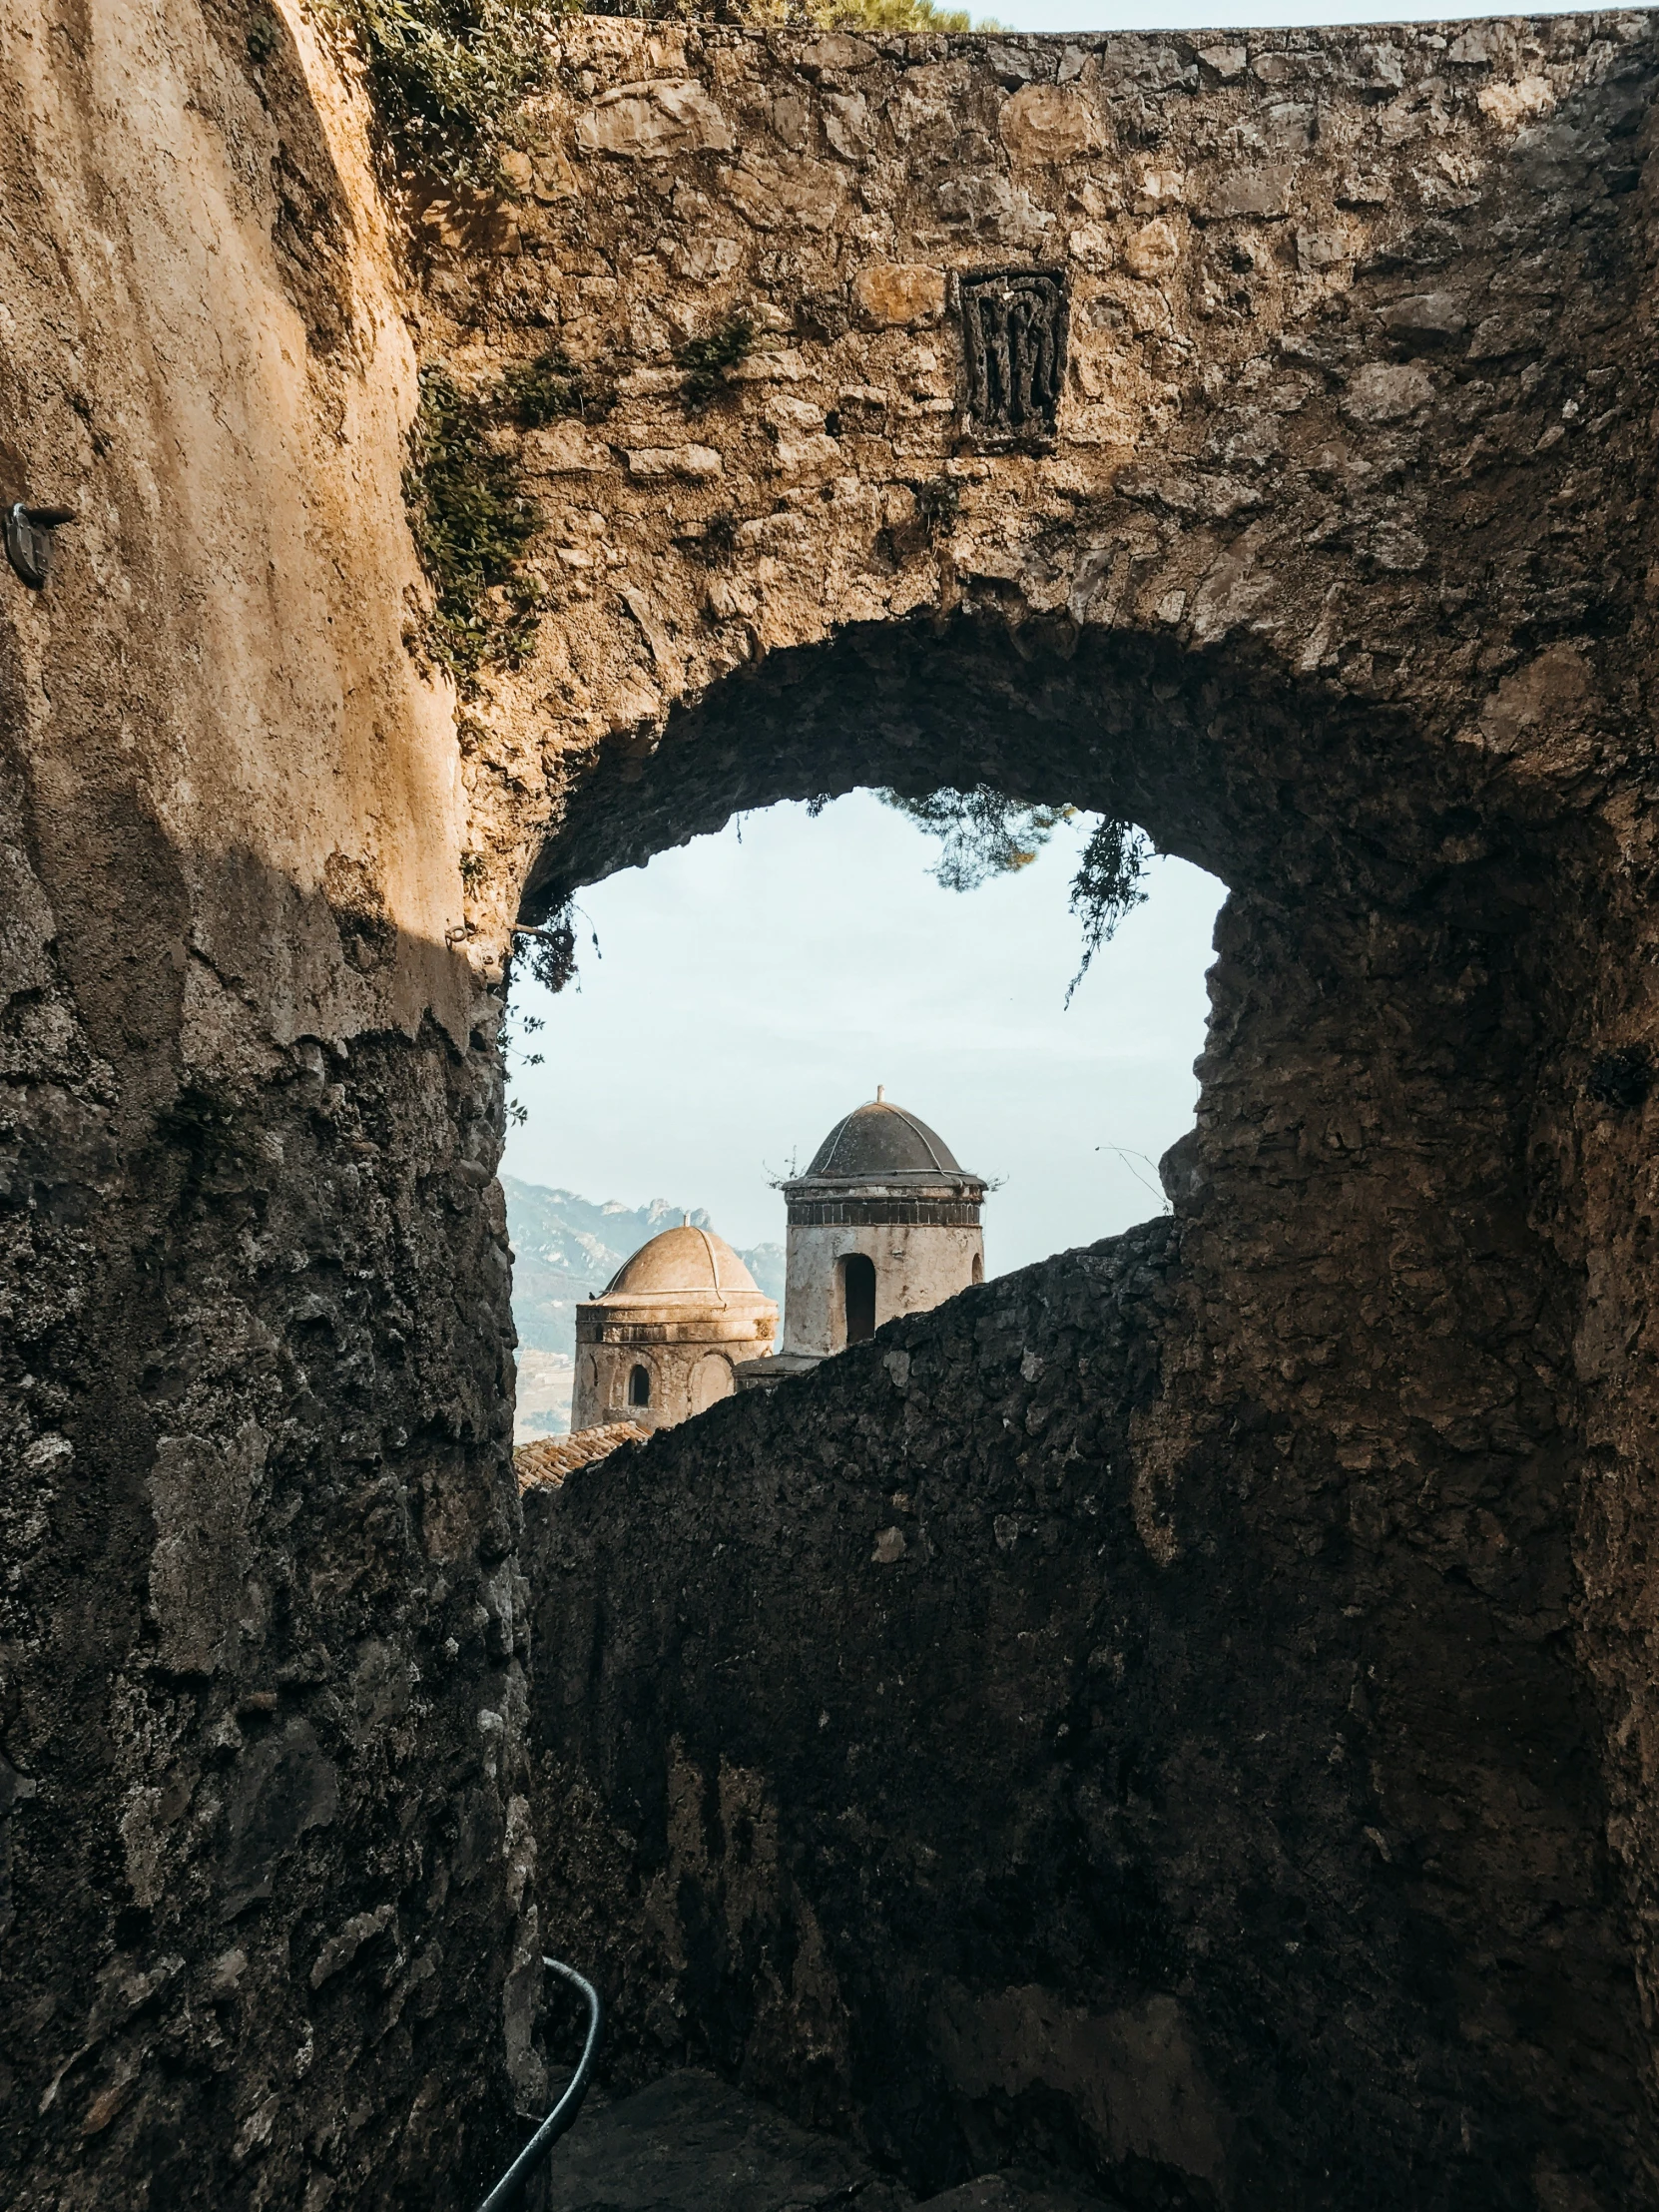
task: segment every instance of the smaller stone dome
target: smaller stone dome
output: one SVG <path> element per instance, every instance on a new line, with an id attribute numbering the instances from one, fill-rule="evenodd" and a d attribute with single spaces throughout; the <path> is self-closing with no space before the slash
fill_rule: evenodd
<path id="1" fill-rule="evenodd" d="M 963 1171 L 942 1139 L 918 1117 L 889 1102 L 878 1092 L 877 1097 L 843 1117 L 824 1141 L 807 1171 L 807 1177 L 877 1177 L 890 1174 L 959 1175 Z"/>
<path id="2" fill-rule="evenodd" d="M 622 1294 L 657 1296 L 708 1294 L 759 1293 L 754 1278 L 730 1246 L 715 1233 L 687 1224 L 661 1233 L 631 1256 L 605 1288 L 604 1297 Z"/>
<path id="3" fill-rule="evenodd" d="M 688 1221 L 653 1238 L 623 1264 L 604 1293 L 578 1303 L 576 1311 L 576 1369 L 572 1420 L 578 1434 L 629 1420 L 651 1431 L 703 1411 L 734 1390 L 734 1368 L 771 1349 L 779 1314 L 732 1248 L 719 1236 Z"/>

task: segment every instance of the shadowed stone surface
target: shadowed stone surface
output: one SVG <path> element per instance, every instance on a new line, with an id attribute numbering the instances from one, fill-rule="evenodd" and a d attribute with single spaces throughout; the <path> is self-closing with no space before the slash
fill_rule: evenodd
<path id="1" fill-rule="evenodd" d="M 812 2135 L 704 2072 L 677 2071 L 611 2108 L 584 2117 L 549 2163 L 547 2212 L 696 2212 L 704 2206 L 724 2212 L 820 2212 L 821 2207 L 861 2204 L 873 2212 L 889 2212 L 893 2201 L 862 2160 L 834 2138 Z"/>
<path id="2" fill-rule="evenodd" d="M 888 1327 L 804 1380 L 612 1456 L 529 1500 L 544 1893 L 566 1943 L 599 1960 L 635 2067 L 684 2048 L 858 2136 L 924 2190 L 1017 2155 L 1074 2163 L 1129 2205 L 1530 2206 L 1540 2172 L 1611 2208 L 1641 2189 L 1641 2106 L 1630 2066 L 1641 2032 L 1627 1958 L 1610 1936 L 1592 1705 L 1547 1623 L 1567 1535 L 1543 1491 L 1531 1506 L 1530 1590 L 1510 1580 L 1501 1607 L 1414 1543 L 1386 1543 L 1387 1488 L 1341 1481 L 1335 1443 L 1257 1400 L 1190 1446 L 1175 1480 L 1161 1454 L 1205 1208 L 1188 1202 L 1176 1219 L 1024 1272 Z"/>
<path id="3" fill-rule="evenodd" d="M 545 2212 L 908 2212 L 916 2200 L 901 2184 L 878 2176 L 840 2141 L 796 2127 L 771 2108 L 730 2088 L 708 2073 L 685 2068 L 610 2107 L 584 2114 L 574 2132 L 555 2148 L 545 2179 Z M 1097 2201 L 1029 2174 L 988 2175 L 928 2201 L 924 2212 L 1103 2212 Z"/>

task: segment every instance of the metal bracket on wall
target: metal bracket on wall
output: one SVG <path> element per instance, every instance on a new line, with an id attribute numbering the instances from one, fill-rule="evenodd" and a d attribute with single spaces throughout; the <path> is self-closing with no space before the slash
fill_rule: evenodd
<path id="1" fill-rule="evenodd" d="M 43 588 L 48 581 L 54 530 L 76 520 L 74 510 L 62 507 L 29 506 L 15 501 L 6 512 L 4 528 L 6 554 L 13 569 L 24 582 L 34 589 Z"/>

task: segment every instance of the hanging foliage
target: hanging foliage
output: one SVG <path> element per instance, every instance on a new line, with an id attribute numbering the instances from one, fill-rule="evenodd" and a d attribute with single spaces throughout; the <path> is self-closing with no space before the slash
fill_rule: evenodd
<path id="1" fill-rule="evenodd" d="M 1013 801 L 984 784 L 965 791 L 942 789 L 919 799 L 886 789 L 877 794 L 881 801 L 941 840 L 939 863 L 930 871 L 944 888 L 959 891 L 972 890 L 993 876 L 1014 872 L 1032 863 L 1059 825 L 1074 818 L 1073 808 L 1024 805 Z"/>
<path id="2" fill-rule="evenodd" d="M 986 784 L 964 791 L 945 788 L 919 798 L 885 790 L 876 796 L 941 841 L 940 859 L 931 872 L 943 887 L 961 892 L 1030 865 L 1062 824 L 1077 819 L 1079 811 L 1070 805 L 1046 806 L 1015 802 Z M 1143 830 L 1120 817 L 1099 820 L 1087 840 L 1070 892 L 1070 906 L 1082 922 L 1084 958 L 1066 993 L 1067 1005 L 1100 946 L 1109 941 L 1122 918 L 1145 899 L 1144 871 L 1155 849 Z"/>
<path id="3" fill-rule="evenodd" d="M 1066 991 L 1066 1005 L 1087 972 L 1095 952 L 1111 938 L 1123 917 L 1147 897 L 1143 882 L 1145 866 L 1155 849 L 1141 829 L 1119 818 L 1109 817 L 1099 822 L 1089 837 L 1071 887 L 1070 905 L 1083 924 L 1083 950 L 1082 962 Z"/>
<path id="4" fill-rule="evenodd" d="M 532 977 L 553 995 L 563 991 L 577 973 L 576 933 L 572 906 L 568 903 L 544 923 L 535 938 L 519 938 L 519 943 L 529 947 L 527 965 Z"/>

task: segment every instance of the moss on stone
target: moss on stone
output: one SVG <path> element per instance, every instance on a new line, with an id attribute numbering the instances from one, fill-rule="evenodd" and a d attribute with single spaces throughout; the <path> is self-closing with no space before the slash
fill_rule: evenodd
<path id="1" fill-rule="evenodd" d="M 587 420 L 603 419 L 616 404 L 615 388 L 590 369 L 573 364 L 562 348 L 551 348 L 531 362 L 508 371 L 502 379 L 502 402 L 520 425 L 531 429 L 559 419 L 574 416 Z"/>
<path id="2" fill-rule="evenodd" d="M 731 370 L 743 362 L 754 349 L 756 333 L 753 318 L 741 309 L 728 316 L 710 336 L 689 341 L 676 348 L 674 356 L 677 365 L 686 372 L 681 397 L 688 412 L 702 410 L 727 388 Z"/>

